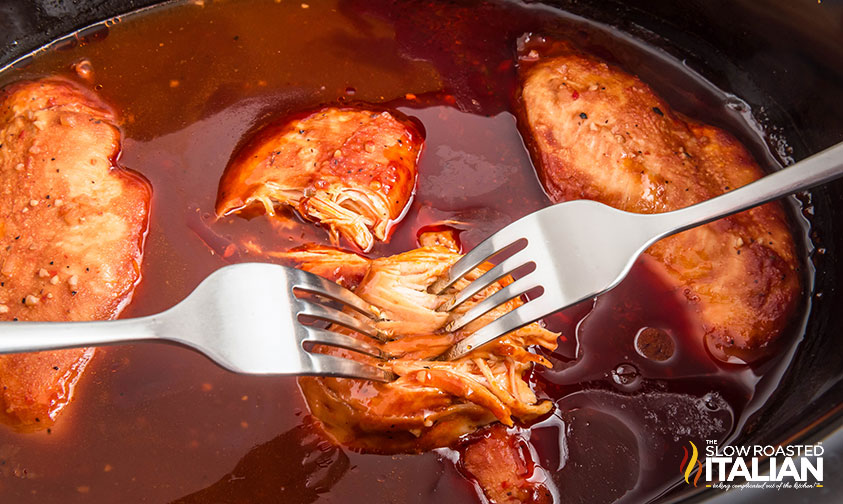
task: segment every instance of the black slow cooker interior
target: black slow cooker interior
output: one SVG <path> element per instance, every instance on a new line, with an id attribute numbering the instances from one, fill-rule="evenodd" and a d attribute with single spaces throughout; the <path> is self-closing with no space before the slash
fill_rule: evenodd
<path id="1" fill-rule="evenodd" d="M 772 149 L 785 162 L 798 160 L 843 140 L 843 3 L 811 0 L 687 0 L 682 2 L 639 0 L 579 3 L 575 0 L 546 1 L 566 10 L 617 27 L 672 54 L 720 88 L 743 98 L 751 107 L 758 121 L 766 127 Z M 742 438 L 745 443 L 768 443 L 806 437 L 814 439 L 839 426 L 843 418 L 843 346 L 837 341 L 843 332 L 843 293 L 838 287 L 842 274 L 838 258 L 843 252 L 843 180 L 814 190 L 807 196 L 813 209 L 811 238 L 817 251 L 811 255 L 817 269 L 806 334 L 781 384 L 767 405 L 749 422 Z M 0 68 L 59 36 L 128 11 L 153 4 L 156 0 L 4 0 L 0 5 Z"/>

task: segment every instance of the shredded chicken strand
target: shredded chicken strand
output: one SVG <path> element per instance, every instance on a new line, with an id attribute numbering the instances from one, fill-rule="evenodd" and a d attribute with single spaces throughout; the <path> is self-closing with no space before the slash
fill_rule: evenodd
<path id="1" fill-rule="evenodd" d="M 441 246 L 427 246 L 392 256 L 372 260 L 328 247 L 310 246 L 283 253 L 272 253 L 273 257 L 282 258 L 306 270 L 334 279 L 333 273 L 352 263 L 367 270 L 354 286 L 357 294 L 376 309 L 380 319 L 374 323 L 380 331 L 390 336 L 390 341 L 376 342 L 391 359 L 385 362 L 347 350 L 324 346 L 316 350 L 388 368 L 399 378 L 387 384 L 337 378 L 300 378 L 300 384 L 313 414 L 321 421 L 327 432 L 340 442 L 356 449 L 379 452 L 415 452 L 452 444 L 461 436 L 496 421 L 511 426 L 516 420 L 529 421 L 549 412 L 553 403 L 539 400 L 523 377 L 536 364 L 550 367 L 549 360 L 529 350 L 534 347 L 556 349 L 558 335 L 534 323 L 518 330 L 455 361 L 429 361 L 483 325 L 522 304 L 517 298 L 491 311 L 459 331 L 449 333 L 445 328 L 449 322 L 510 282 L 508 277 L 479 293 L 451 313 L 437 310 L 460 290 L 490 267 L 486 265 L 469 274 L 444 294 L 433 294 L 433 285 L 461 255 Z M 342 328 L 334 329 L 371 342 L 370 338 Z"/>
<path id="2" fill-rule="evenodd" d="M 412 122 L 396 113 L 355 108 L 326 107 L 300 117 L 269 125 L 261 131 L 233 158 L 221 179 L 216 207 L 217 216 L 261 210 L 271 217 L 277 216 L 279 207 L 291 207 L 304 219 L 317 223 L 326 228 L 332 243 L 338 245 L 341 237 L 365 252 L 370 250 L 377 241 L 387 241 L 391 226 L 402 217 L 413 195 L 417 174 L 417 164 L 424 140 Z"/>

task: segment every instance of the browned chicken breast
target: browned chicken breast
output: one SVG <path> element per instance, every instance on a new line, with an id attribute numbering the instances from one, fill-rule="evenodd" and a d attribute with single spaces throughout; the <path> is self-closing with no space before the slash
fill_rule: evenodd
<path id="1" fill-rule="evenodd" d="M 517 299 L 495 310 L 456 333 L 445 332 L 444 327 L 451 319 L 448 313 L 436 311 L 451 296 L 430 294 L 428 290 L 461 255 L 441 246 L 429 246 L 372 261 L 355 292 L 375 308 L 379 316 L 378 328 L 389 340 L 381 346 L 391 358 L 385 365 L 400 377 L 388 384 L 334 378 L 300 378 L 300 384 L 312 412 L 338 442 L 356 449 L 374 452 L 417 452 L 451 444 L 460 436 L 497 420 L 511 426 L 514 418 L 529 420 L 548 412 L 552 406 L 550 402 L 538 400 L 523 375 L 536 363 L 550 366 L 545 358 L 528 350 L 532 345 L 554 350 L 558 335 L 533 324 L 519 330 L 456 361 L 448 362 L 427 360 L 440 354 L 453 344 L 520 303 Z M 332 271 L 325 263 L 314 269 L 313 255 L 302 249 L 287 253 L 286 257 L 317 273 Z M 480 293 L 460 307 L 460 314 L 506 284 L 506 280 Z M 374 359 L 346 350 L 323 347 L 321 351 L 375 364 Z M 357 255 L 338 251 L 331 257 L 322 257 L 337 264 L 351 263 Z M 460 288 L 480 274 L 479 270 L 455 287 Z"/>
<path id="2" fill-rule="evenodd" d="M 496 424 L 486 429 L 478 439 L 472 441 L 464 448 L 460 469 L 477 482 L 490 502 L 497 504 L 549 504 L 553 502 L 553 496 L 543 481 L 543 470 L 533 459 L 529 451 L 518 437 L 509 434 L 502 425 Z"/>
<path id="3" fill-rule="evenodd" d="M 763 172 L 743 146 L 727 132 L 692 120 L 675 112 L 642 81 L 616 67 L 579 52 L 562 43 L 535 45 L 528 43 L 520 55 L 519 72 L 521 86 L 520 101 L 522 124 L 543 185 L 553 200 L 593 199 L 623 210 L 642 213 L 658 213 L 682 208 L 744 185 L 761 177 Z M 800 296 L 800 285 L 794 243 L 780 204 L 769 204 L 657 242 L 648 252 L 697 312 L 709 349 L 720 358 L 737 358 L 748 362 L 764 354 L 761 350 L 776 338 L 782 331 Z"/>
<path id="4" fill-rule="evenodd" d="M 115 167 L 115 159 L 120 149 L 120 136 L 112 110 L 92 93 L 66 80 L 47 79 L 16 84 L 2 90 L 0 114 L 0 321 L 82 321 L 114 318 L 128 301 L 140 277 L 140 267 L 150 196 L 149 185 L 140 177 Z M 0 356 L 0 418 L 22 429 L 48 427 L 71 398 L 74 386 L 92 354 L 94 349 L 75 349 L 62 351 Z"/>
<path id="5" fill-rule="evenodd" d="M 238 154 L 226 169 L 220 184 L 216 208 L 220 216 L 256 207 L 275 217 L 278 207 L 291 206 L 303 217 L 326 227 L 335 245 L 341 235 L 365 252 L 370 250 L 376 240 L 387 240 L 391 226 L 401 218 L 413 195 L 417 171 L 417 163 L 424 139 L 412 123 L 389 112 L 347 108 L 325 108 L 299 118 L 266 128 Z"/>

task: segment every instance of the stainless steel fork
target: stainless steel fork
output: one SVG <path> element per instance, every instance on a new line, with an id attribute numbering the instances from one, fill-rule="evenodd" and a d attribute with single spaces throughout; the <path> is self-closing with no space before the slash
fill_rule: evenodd
<path id="1" fill-rule="evenodd" d="M 440 293 L 485 261 L 500 253 L 512 254 L 461 290 L 444 309 L 453 309 L 496 281 L 516 270 L 534 269 L 477 304 L 448 326 L 448 330 L 457 330 L 504 302 L 534 290 L 530 300 L 481 328 L 449 349 L 441 358 L 448 360 L 455 359 L 510 332 L 559 310 L 598 295 L 616 286 L 627 274 L 638 256 L 656 241 L 671 235 L 748 209 L 781 197 L 830 181 L 843 175 L 843 142 L 791 166 L 766 176 L 755 182 L 692 206 L 662 214 L 636 214 L 623 211 L 589 200 L 579 200 L 557 204 L 532 213 L 510 224 L 486 239 L 452 266 L 446 279 L 438 284 Z"/>
<path id="2" fill-rule="evenodd" d="M 369 305 L 349 290 L 313 274 L 296 269 L 266 263 L 243 263 L 224 267 L 209 276 L 183 301 L 165 312 L 141 318 L 90 322 L 0 322 L 0 353 L 18 353 L 74 347 L 107 345 L 151 340 L 178 343 L 198 350 L 223 367 L 238 373 L 259 374 L 336 376 L 386 381 L 395 379 L 390 371 L 351 360 L 309 351 L 314 343 L 338 346 L 380 358 L 384 357 L 376 343 L 379 333 L 371 322 L 374 317 Z M 302 318 L 337 324 L 352 329 L 374 339 L 370 343 L 314 325 L 303 325 Z M 327 304 L 323 300 L 343 303 L 365 316 L 356 317 Z"/>

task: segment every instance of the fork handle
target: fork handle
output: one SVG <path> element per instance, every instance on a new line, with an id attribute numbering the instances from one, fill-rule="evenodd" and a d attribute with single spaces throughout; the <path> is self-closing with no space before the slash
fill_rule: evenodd
<path id="1" fill-rule="evenodd" d="M 821 152 L 807 158 L 793 165 L 766 176 L 756 181 L 722 195 L 682 209 L 653 216 L 658 223 L 659 233 L 658 239 L 746 210 L 789 194 L 795 193 L 830 181 L 843 176 L 843 143 L 839 143 Z"/>
<path id="2" fill-rule="evenodd" d="M 107 321 L 85 322 L 0 322 L 0 354 L 29 352 L 78 347 L 97 346 L 143 340 L 158 339 L 157 329 L 161 322 L 160 314 L 141 318 Z"/>

